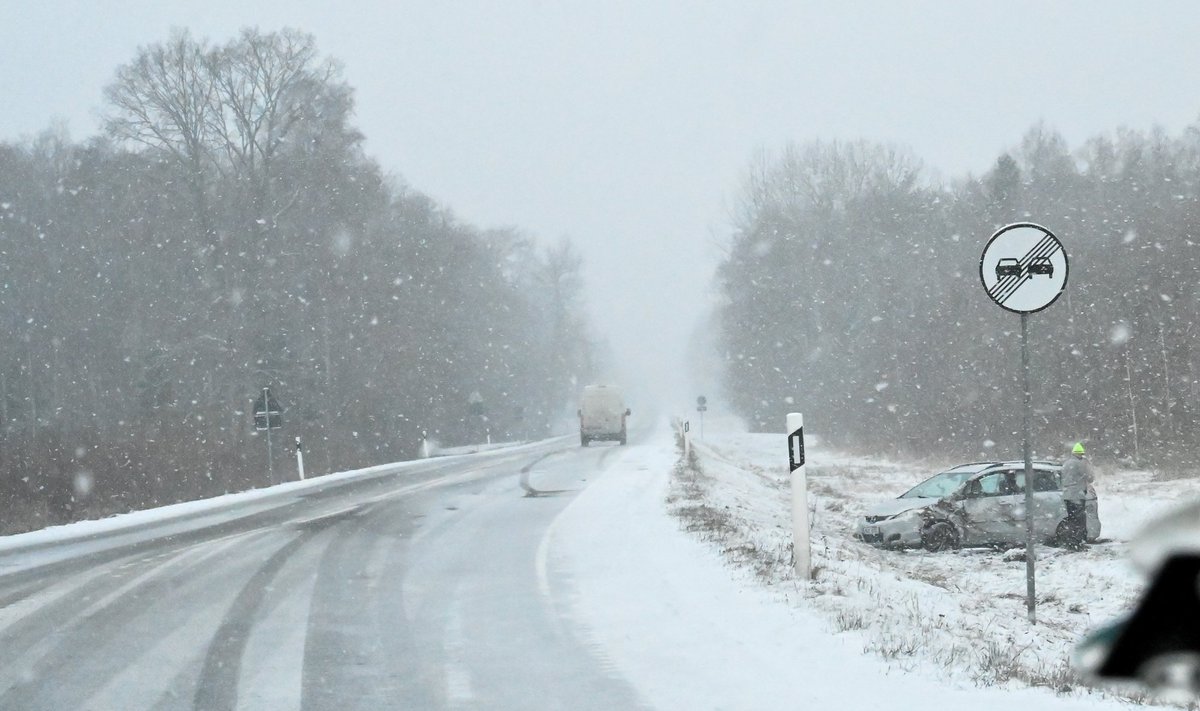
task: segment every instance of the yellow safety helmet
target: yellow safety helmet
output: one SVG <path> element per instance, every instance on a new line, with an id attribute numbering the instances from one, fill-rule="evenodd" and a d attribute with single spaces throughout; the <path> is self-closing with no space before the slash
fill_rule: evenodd
<path id="1" fill-rule="evenodd" d="M 1076 442 L 1073 448 L 1072 453 L 1076 455 L 1085 455 L 1085 450 L 1084 445 L 1080 442 Z"/>

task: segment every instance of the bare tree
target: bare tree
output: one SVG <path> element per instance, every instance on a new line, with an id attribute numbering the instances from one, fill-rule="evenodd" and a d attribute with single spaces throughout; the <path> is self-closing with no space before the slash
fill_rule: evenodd
<path id="1" fill-rule="evenodd" d="M 219 150 L 239 179 L 238 184 L 250 186 L 248 205 L 256 225 L 269 226 L 296 202 L 300 191 L 294 189 L 277 203 L 272 193 L 281 155 L 291 146 L 293 155 L 303 151 L 305 142 L 326 139 L 326 129 L 331 128 L 333 133 L 342 133 L 352 106 L 350 89 L 340 80 L 340 68 L 331 60 L 321 60 L 311 35 L 288 29 L 266 34 L 247 28 L 241 35 L 214 54 L 210 69 L 219 100 L 219 110 L 209 114 L 211 131 L 218 140 Z"/>
<path id="2" fill-rule="evenodd" d="M 118 68 L 116 80 L 105 89 L 105 96 L 115 111 L 105 120 L 106 131 L 115 139 L 141 145 L 169 156 L 181 168 L 191 194 L 199 235 L 216 256 L 217 242 L 209 207 L 208 191 L 214 166 L 211 129 L 218 111 L 216 86 L 211 70 L 213 55 L 205 42 L 194 40 L 186 30 L 175 30 L 166 44 L 140 48 L 134 60 Z"/>

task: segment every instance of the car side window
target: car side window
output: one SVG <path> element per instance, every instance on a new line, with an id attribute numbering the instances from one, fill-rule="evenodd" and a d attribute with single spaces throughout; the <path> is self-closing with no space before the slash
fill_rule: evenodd
<path id="1" fill-rule="evenodd" d="M 1034 492 L 1046 492 L 1061 491 L 1061 486 L 1060 473 L 1055 471 L 1046 471 L 1040 470 L 1034 472 Z"/>
<path id="2" fill-rule="evenodd" d="M 1061 486 L 1058 472 L 1043 470 L 1034 470 L 1033 474 L 1034 486 L 1034 492 L 1052 492 L 1061 490 Z M 1016 487 L 1018 492 L 1024 493 L 1024 471 L 1015 472 Z"/>
<path id="3" fill-rule="evenodd" d="M 996 472 L 980 477 L 977 481 L 979 488 L 979 495 L 984 496 L 993 496 L 1006 495 L 1008 492 L 1004 490 L 1004 472 Z"/>

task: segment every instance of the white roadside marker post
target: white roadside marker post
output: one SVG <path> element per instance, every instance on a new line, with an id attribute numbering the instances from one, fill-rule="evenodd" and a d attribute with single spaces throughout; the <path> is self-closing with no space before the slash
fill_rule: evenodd
<path id="1" fill-rule="evenodd" d="M 786 419 L 792 499 L 793 552 L 793 564 L 796 577 L 803 580 L 812 580 L 810 528 L 808 505 L 803 429 L 803 417 L 801 413 L 789 413 Z"/>
<path id="2" fill-rule="evenodd" d="M 305 477 L 303 455 L 300 435 L 295 437 L 295 444 L 298 467 L 299 480 L 304 481 Z"/>

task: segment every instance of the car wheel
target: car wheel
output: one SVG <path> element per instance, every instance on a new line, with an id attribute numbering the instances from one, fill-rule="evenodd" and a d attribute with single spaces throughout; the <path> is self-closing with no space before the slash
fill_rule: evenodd
<path id="1" fill-rule="evenodd" d="M 1056 546 L 1065 546 L 1071 538 L 1068 522 L 1065 520 L 1059 522 L 1056 528 L 1052 544 Z"/>
<path id="2" fill-rule="evenodd" d="M 950 522 L 941 521 L 932 524 L 923 531 L 922 538 L 923 547 L 929 552 L 937 552 L 957 549 L 959 544 L 959 538 L 957 530 Z"/>

